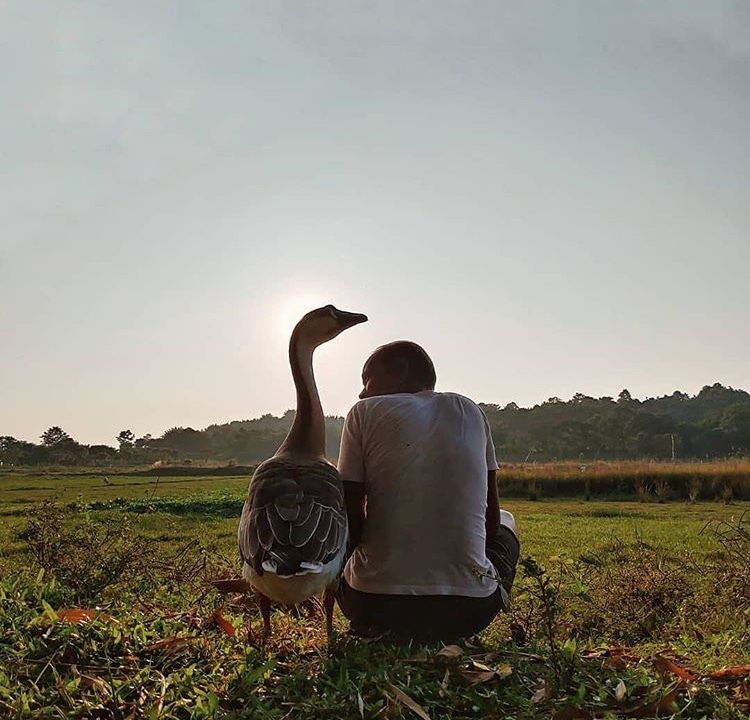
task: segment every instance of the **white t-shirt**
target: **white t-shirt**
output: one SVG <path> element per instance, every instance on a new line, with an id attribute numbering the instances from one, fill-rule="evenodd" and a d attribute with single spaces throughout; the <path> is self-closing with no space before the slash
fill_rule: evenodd
<path id="1" fill-rule="evenodd" d="M 344 481 L 366 483 L 366 518 L 362 539 L 343 571 L 347 582 L 356 590 L 372 593 L 485 597 L 496 591 L 495 569 L 485 555 L 487 491 L 487 472 L 498 467 L 487 418 L 475 402 L 458 394 L 424 391 L 371 397 L 360 401 L 349 411 L 344 425 L 338 467 Z"/>

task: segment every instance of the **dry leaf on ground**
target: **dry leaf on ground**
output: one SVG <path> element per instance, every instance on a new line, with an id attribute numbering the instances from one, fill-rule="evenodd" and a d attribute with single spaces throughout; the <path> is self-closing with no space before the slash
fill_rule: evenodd
<path id="1" fill-rule="evenodd" d="M 438 694 L 439 692 L 440 697 L 444 697 L 447 691 L 448 683 L 450 676 L 450 670 L 446 669 L 442 680 L 439 685 L 439 689 Z"/>
<path id="2" fill-rule="evenodd" d="M 358 690 L 357 695 L 357 705 L 360 716 L 364 719 L 364 702 L 361 694 Z"/>
<path id="3" fill-rule="evenodd" d="M 423 720 L 430 720 L 430 717 L 425 710 L 408 695 L 403 691 L 393 684 L 389 684 L 389 687 L 398 701 L 408 708 Z"/>
<path id="4" fill-rule="evenodd" d="M 475 660 L 471 660 L 469 667 L 459 671 L 461 676 L 473 683 L 481 683 L 486 682 L 495 678 L 503 679 L 512 674 L 512 670 L 511 666 L 507 664 L 494 668 Z"/>
<path id="5" fill-rule="evenodd" d="M 741 666 L 732 666 L 713 671 L 706 676 L 710 680 L 720 682 L 731 682 L 742 679 L 746 677 L 750 677 L 750 665 L 743 665 Z"/>
<path id="6" fill-rule="evenodd" d="M 627 689 L 625 684 L 623 680 L 621 679 L 615 688 L 614 695 L 617 702 L 622 702 L 626 695 Z"/>
<path id="7" fill-rule="evenodd" d="M 493 670 L 485 671 L 461 670 L 460 672 L 461 676 L 473 683 L 483 683 L 493 679 L 496 675 Z"/>
<path id="8" fill-rule="evenodd" d="M 72 608 L 70 609 L 62 609 L 56 611 L 57 618 L 65 622 L 76 623 L 100 619 L 109 622 L 116 622 L 112 617 L 104 613 L 94 610 L 88 609 Z"/>
<path id="9" fill-rule="evenodd" d="M 460 646 L 456 645 L 448 645 L 437 652 L 437 656 L 441 656 L 449 658 L 455 658 L 463 654 L 463 650 Z"/>
<path id="10" fill-rule="evenodd" d="M 546 683 L 543 680 L 540 685 L 531 696 L 531 701 L 534 705 L 540 703 L 549 698 L 550 694 L 550 690 Z"/>
<path id="11" fill-rule="evenodd" d="M 236 635 L 236 631 L 234 627 L 222 614 L 223 609 L 222 605 L 213 612 L 213 619 L 221 630 L 230 637 L 234 637 Z"/>
<path id="12" fill-rule="evenodd" d="M 670 673 L 680 678 L 691 681 L 697 680 L 698 676 L 665 657 L 658 655 L 653 660 L 654 666 L 664 675 Z"/>

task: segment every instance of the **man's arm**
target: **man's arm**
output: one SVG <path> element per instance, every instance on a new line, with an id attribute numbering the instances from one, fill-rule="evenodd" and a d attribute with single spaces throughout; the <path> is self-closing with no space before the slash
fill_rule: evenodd
<path id="1" fill-rule="evenodd" d="M 343 427 L 338 464 L 338 469 L 343 482 L 344 497 L 349 529 L 349 544 L 347 550 L 347 558 L 360 543 L 365 517 L 364 509 L 365 499 L 365 479 L 364 454 L 362 444 L 362 435 L 355 406 L 347 415 Z"/>
<path id="2" fill-rule="evenodd" d="M 364 505 L 365 499 L 365 487 L 363 483 L 343 481 L 343 484 L 349 530 L 349 544 L 347 555 L 350 555 L 360 542 L 365 519 Z"/>
<path id="3" fill-rule="evenodd" d="M 497 487 L 496 470 L 493 469 L 488 472 L 487 493 L 487 504 L 485 525 L 487 538 L 494 538 L 499 534 L 500 522 L 499 500 L 498 496 Z"/>

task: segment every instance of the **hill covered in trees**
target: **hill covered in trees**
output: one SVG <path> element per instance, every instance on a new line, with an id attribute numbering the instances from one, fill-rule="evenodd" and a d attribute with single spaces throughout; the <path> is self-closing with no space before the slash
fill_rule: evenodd
<path id="1" fill-rule="evenodd" d="M 522 408 L 513 403 L 506 405 L 480 404 L 489 420 L 499 459 L 503 461 L 525 461 L 620 459 L 707 459 L 750 455 L 750 393 L 718 384 L 704 386 L 695 397 L 679 391 L 658 398 L 636 399 L 625 389 L 616 397 L 591 397 L 578 393 L 567 401 L 554 397 L 531 408 Z M 38 444 L 0 435 L 0 462 L 4 465 L 98 465 L 102 466 L 209 461 L 227 464 L 253 464 L 273 454 L 291 426 L 294 412 L 290 410 L 280 417 L 267 414 L 259 418 L 212 425 L 202 430 L 180 427 L 171 428 L 158 437 L 137 437 L 129 430 L 123 430 L 116 438 L 116 446 L 80 444 L 57 425 L 47 429 Z M 328 416 L 326 420 L 328 457 L 337 457 L 343 421 L 342 417 Z"/>

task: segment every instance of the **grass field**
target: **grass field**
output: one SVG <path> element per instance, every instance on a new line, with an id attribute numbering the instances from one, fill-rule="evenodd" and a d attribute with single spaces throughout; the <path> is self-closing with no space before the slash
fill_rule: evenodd
<path id="1" fill-rule="evenodd" d="M 524 561 L 516 582 L 513 612 L 498 618 L 484 633 L 457 646 L 399 644 L 386 638 L 372 643 L 345 636 L 346 620 L 336 616 L 337 638 L 328 646 L 319 609 L 312 604 L 296 612 L 274 612 L 274 636 L 264 644 L 258 637 L 259 617 L 253 598 L 218 595 L 209 581 L 238 572 L 234 533 L 249 478 L 202 476 L 158 477 L 131 474 L 0 472 L 0 716 L 29 717 L 465 718 L 472 717 L 545 718 L 672 717 L 745 718 L 750 704 L 750 544 L 745 501 L 653 502 L 554 499 L 544 492 L 545 475 L 537 465 L 538 501 L 511 497 L 502 501 L 520 523 Z"/>

